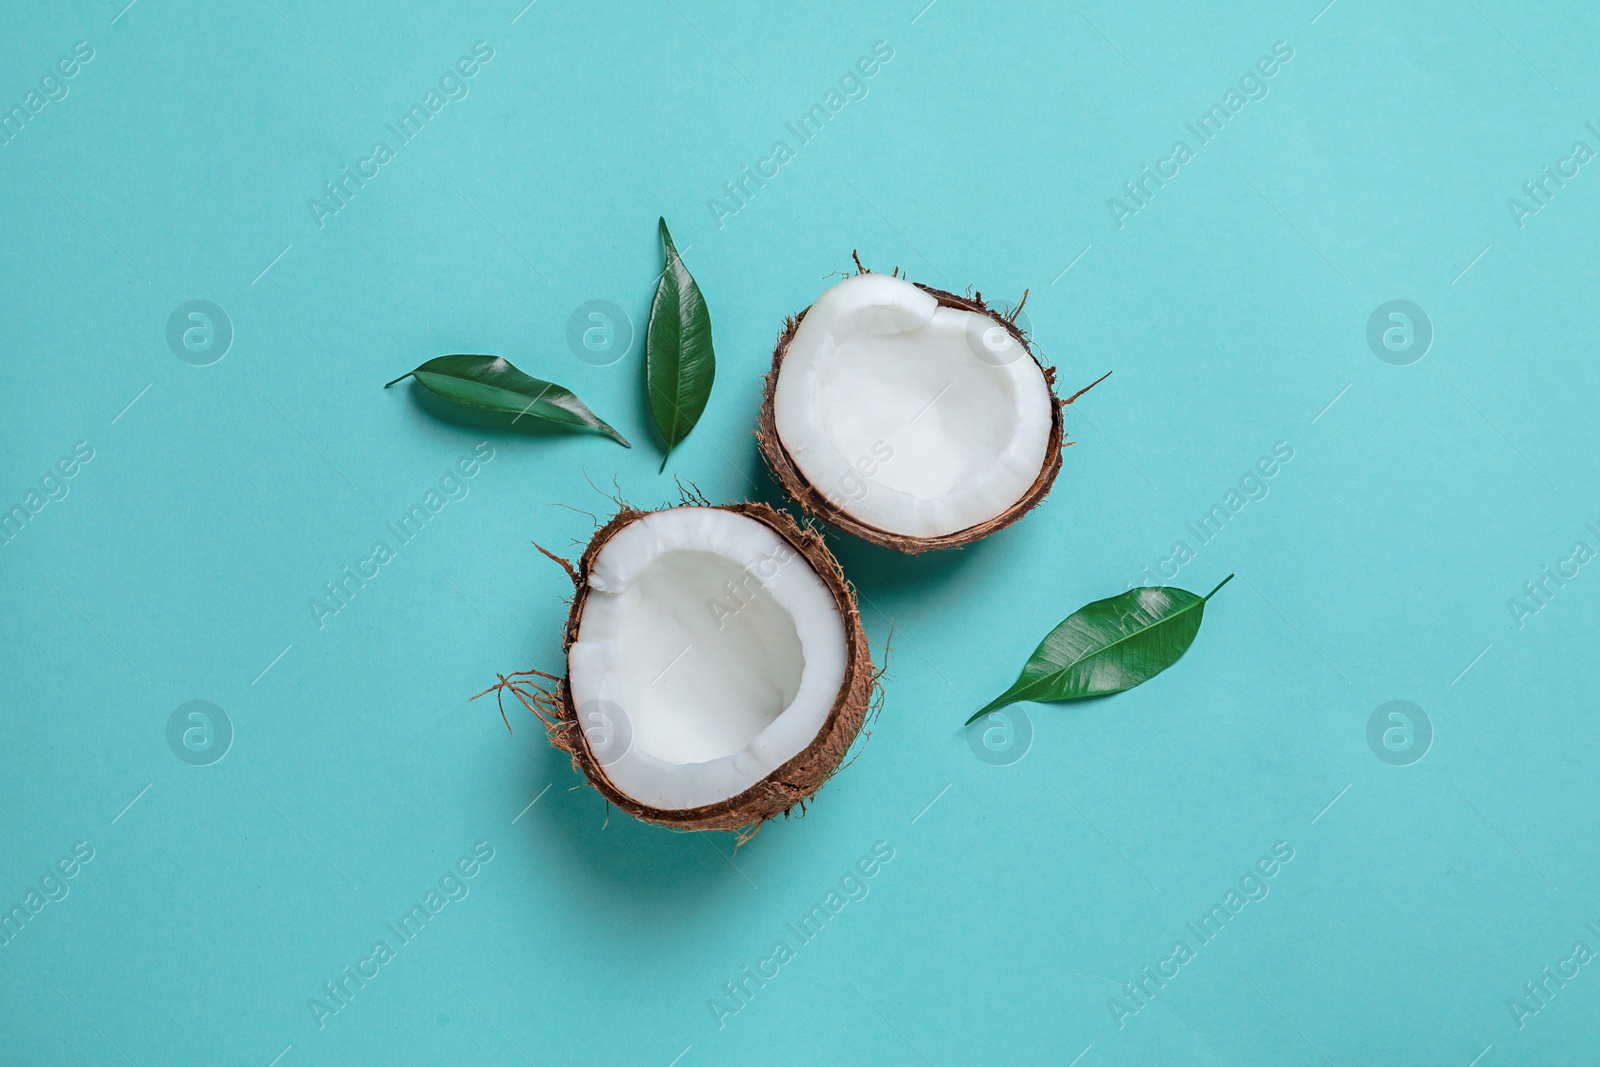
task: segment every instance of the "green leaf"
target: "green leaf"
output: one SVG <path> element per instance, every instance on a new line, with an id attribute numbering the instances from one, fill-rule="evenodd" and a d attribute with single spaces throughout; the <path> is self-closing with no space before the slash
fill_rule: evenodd
<path id="1" fill-rule="evenodd" d="M 529 376 L 501 357 L 473 354 L 452 354 L 431 359 L 412 371 L 386 384 L 385 389 L 411 376 L 431 392 L 461 404 L 514 414 L 519 418 L 525 415 L 561 425 L 588 428 L 600 431 L 627 448 L 632 446 L 616 430 L 598 417 L 574 394 L 564 387 Z"/>
<path id="2" fill-rule="evenodd" d="M 663 217 L 659 221 L 665 263 L 652 303 L 647 331 L 645 360 L 648 400 L 653 419 L 666 445 L 662 470 L 673 448 L 689 434 L 703 412 L 711 392 L 715 370 L 710 314 L 700 289 L 678 255 Z"/>
<path id="3" fill-rule="evenodd" d="M 1061 701 L 1116 693 L 1135 687 L 1174 664 L 1189 648 L 1201 625 L 1205 603 L 1233 577 L 1232 573 L 1204 597 L 1176 587 L 1142 587 L 1091 603 L 1066 618 L 1040 643 L 1011 687 L 968 719 L 968 725 L 993 710 L 1018 701 Z"/>

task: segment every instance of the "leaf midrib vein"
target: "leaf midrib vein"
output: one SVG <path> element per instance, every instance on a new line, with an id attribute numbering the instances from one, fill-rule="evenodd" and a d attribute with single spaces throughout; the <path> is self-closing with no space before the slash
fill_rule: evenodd
<path id="1" fill-rule="evenodd" d="M 1018 691 L 1017 699 L 1028 699 L 1021 695 L 1074 669 L 1079 665 L 1105 653 L 1124 642 L 1149 632 L 1181 617 L 1189 611 L 1206 603 L 1202 598 L 1197 600 L 1173 613 L 1143 628 L 1124 635 L 1105 645 L 1076 659 L 1071 663 L 1041 678 Z"/>
<path id="2" fill-rule="evenodd" d="M 673 263 L 667 265 L 673 276 L 673 284 L 676 292 L 678 339 L 673 377 L 674 393 L 669 399 L 674 414 L 672 439 L 669 443 L 669 448 L 675 446 L 682 438 L 681 432 L 686 416 L 681 406 L 682 393 L 684 386 L 684 357 L 686 348 L 685 333 L 685 301 L 686 291 L 683 286 L 684 278 L 680 275 L 681 259 L 673 248 Z M 685 267 L 681 274 L 688 274 Z M 695 285 L 691 276 L 690 285 Z"/>

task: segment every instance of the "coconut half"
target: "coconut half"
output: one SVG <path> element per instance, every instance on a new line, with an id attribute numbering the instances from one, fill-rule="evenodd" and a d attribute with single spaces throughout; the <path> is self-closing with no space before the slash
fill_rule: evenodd
<path id="1" fill-rule="evenodd" d="M 755 826 L 809 798 L 837 768 L 866 720 L 877 679 L 853 594 L 819 535 L 802 529 L 787 515 L 758 503 L 723 506 L 680 506 L 649 513 L 625 508 L 595 534 L 572 574 L 577 589 L 564 633 L 569 677 L 552 692 L 502 678 L 545 721 L 549 735 L 608 800 L 642 820 L 681 828 L 735 830 Z"/>
<path id="2" fill-rule="evenodd" d="M 865 270 L 829 288 L 812 306 L 786 323 L 773 356 L 757 435 L 765 461 L 788 495 L 808 513 L 868 541 L 912 553 L 970 543 L 1014 522 L 1046 496 L 1060 468 L 1063 438 L 1062 406 L 1053 393 L 1054 371 L 1036 360 L 1021 328 L 985 306 L 980 295 L 966 297 Z"/>

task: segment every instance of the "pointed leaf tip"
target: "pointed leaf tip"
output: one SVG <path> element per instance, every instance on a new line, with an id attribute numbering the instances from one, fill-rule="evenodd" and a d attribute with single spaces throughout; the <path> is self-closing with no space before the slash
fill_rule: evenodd
<path id="1" fill-rule="evenodd" d="M 456 403 L 515 415 L 513 422 L 525 416 L 564 426 L 597 430 L 626 447 L 632 447 L 616 430 L 597 416 L 574 394 L 563 386 L 527 375 L 501 357 L 473 354 L 452 354 L 431 359 L 385 386 L 392 385 L 412 375 L 427 390 Z"/>
<path id="2" fill-rule="evenodd" d="M 963 725 L 969 726 L 993 711 L 1005 706 L 1010 701 L 1004 701 L 1003 698 L 997 698 L 996 700 L 985 706 L 971 716 Z"/>
<path id="3" fill-rule="evenodd" d="M 652 418 L 662 438 L 667 456 L 694 429 L 708 402 L 715 375 L 715 361 L 710 314 L 702 293 L 674 246 L 663 216 L 658 221 L 663 244 L 663 268 L 653 297 L 646 334 L 645 361 L 646 388 Z"/>
<path id="4" fill-rule="evenodd" d="M 1232 574 L 1204 597 L 1176 587 L 1137 587 L 1124 593 L 1088 604 L 1063 620 L 1037 647 L 1012 685 L 967 721 L 969 725 L 990 711 L 1021 700 L 1051 702 L 1114 694 L 1135 687 L 1167 669 L 1185 654 L 1199 632 L 1206 601 L 1232 578 Z"/>

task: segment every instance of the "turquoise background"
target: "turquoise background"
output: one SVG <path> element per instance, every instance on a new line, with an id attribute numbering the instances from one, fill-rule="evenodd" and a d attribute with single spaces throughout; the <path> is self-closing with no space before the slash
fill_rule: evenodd
<path id="1" fill-rule="evenodd" d="M 1523 986 L 1600 936 L 1595 638 L 1600 580 L 1587 565 L 1519 621 L 1508 602 L 1600 525 L 1592 318 L 1600 181 L 1586 165 L 1520 226 L 1506 202 L 1600 123 L 1600 10 L 1488 0 L 983 5 L 963 0 L 765 10 L 729 3 L 395 5 L 122 0 L 8 5 L 0 47 L 0 106 L 11 109 L 78 40 L 95 55 L 1 152 L 0 510 L 10 511 L 81 441 L 95 455 L 0 551 L 0 912 L 19 906 L 78 841 L 95 854 L 0 952 L 0 1064 L 251 1064 L 1155 1064 L 1589 1064 L 1599 1050 L 1600 976 L 1584 966 L 1537 1011 Z M 613 486 L 640 505 L 676 499 L 675 474 L 716 500 L 775 497 L 750 434 L 776 331 L 849 265 L 853 248 L 868 266 L 1026 306 L 1039 346 L 1068 389 L 1116 373 L 1070 409 L 1067 463 L 1048 502 L 1019 524 L 969 549 L 910 560 L 835 536 L 874 642 L 894 641 L 885 706 L 861 755 L 798 820 L 778 821 L 736 852 L 726 835 L 672 834 L 611 812 L 519 713 L 509 738 L 491 702 L 466 700 L 510 668 L 558 669 L 566 577 L 530 547 L 583 543 Z M 1006 767 L 977 759 L 960 722 L 1009 682 L 1039 638 L 1075 607 L 1147 579 L 1183 540 L 1194 553 L 1172 582 L 1201 592 L 1236 570 L 1182 662 L 1132 693 L 1079 705 L 1026 705 L 1032 750 Z M 665 215 L 712 308 L 719 367 L 710 407 L 665 474 L 643 401 L 640 334 L 660 261 L 656 216 Z M 473 419 L 384 382 L 437 353 L 489 351 L 571 387 L 635 445 Z M 1281 40 L 1294 51 L 1255 99 L 1120 228 L 1108 204 Z M 309 602 L 484 440 L 495 458 L 320 629 Z M 309 1005 L 480 841 L 494 854 L 452 902 L 321 1027 Z M 709 1005 L 881 841 L 895 853 L 853 901 L 720 1028 Z M 1108 1001 L 1152 966 L 1278 842 L 1294 852 L 1253 901 L 1120 1028 Z M 608 367 L 576 358 L 565 325 L 586 300 L 612 300 L 632 318 L 632 349 Z M 1367 346 L 1368 316 L 1394 298 L 1421 305 L 1435 333 L 1424 359 L 1395 367 Z M 193 367 L 167 346 L 168 316 L 197 298 L 224 308 L 235 336 L 221 361 Z M 168 717 L 196 698 L 222 707 L 234 732 L 224 759 L 192 767 L 168 748 Z M 1396 698 L 1423 708 L 1434 736 L 1420 762 L 1385 763 L 1366 739 L 1374 709 Z M 385 131 L 480 40 L 494 55 L 409 145 Z M 785 130 L 879 41 L 894 54 L 809 144 Z M 1187 530 L 1282 441 L 1294 455 L 1207 545 Z M 307 201 L 384 138 L 396 157 L 319 228 Z M 707 204 L 782 139 L 795 155 L 733 214 Z"/>

